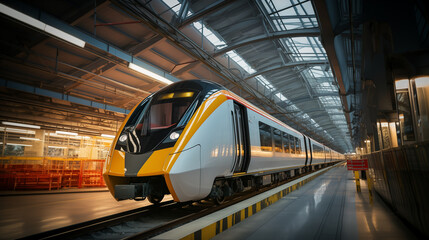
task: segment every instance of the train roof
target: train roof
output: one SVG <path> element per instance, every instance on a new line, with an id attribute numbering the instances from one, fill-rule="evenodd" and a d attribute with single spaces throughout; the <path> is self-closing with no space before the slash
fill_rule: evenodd
<path id="1" fill-rule="evenodd" d="M 223 86 L 217 83 L 206 80 L 203 80 L 196 79 L 192 80 L 187 80 L 176 82 L 165 87 L 160 90 L 160 92 L 167 92 L 174 91 L 180 89 L 194 89 L 203 92 L 214 92 L 217 90 L 228 90 Z"/>

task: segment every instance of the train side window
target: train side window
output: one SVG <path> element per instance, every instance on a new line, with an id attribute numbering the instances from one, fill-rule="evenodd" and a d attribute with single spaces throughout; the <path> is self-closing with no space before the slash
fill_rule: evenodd
<path id="1" fill-rule="evenodd" d="M 286 153 L 290 153 L 289 137 L 289 134 L 283 132 L 283 144 L 284 152 Z"/>
<path id="2" fill-rule="evenodd" d="M 290 141 L 291 153 L 294 154 L 296 153 L 295 148 L 296 144 L 295 143 L 295 137 L 291 135 L 289 135 L 290 139 L 289 137 Z"/>
<path id="3" fill-rule="evenodd" d="M 323 157 L 323 148 L 317 145 L 313 145 L 313 153 L 315 157 Z"/>
<path id="4" fill-rule="evenodd" d="M 312 147 L 313 151 L 313 155 L 314 157 L 318 157 L 318 147 L 317 146 L 313 144 Z"/>
<path id="5" fill-rule="evenodd" d="M 271 127 L 268 125 L 261 122 L 259 122 L 260 141 L 262 151 L 272 151 L 272 136 Z"/>
<path id="6" fill-rule="evenodd" d="M 301 140 L 299 138 L 295 138 L 296 146 L 296 152 L 297 154 L 301 154 Z"/>
<path id="7" fill-rule="evenodd" d="M 273 131 L 274 141 L 274 145 L 275 149 L 274 147 L 275 152 L 283 152 L 282 143 L 282 138 L 281 131 L 277 129 L 274 128 Z"/>

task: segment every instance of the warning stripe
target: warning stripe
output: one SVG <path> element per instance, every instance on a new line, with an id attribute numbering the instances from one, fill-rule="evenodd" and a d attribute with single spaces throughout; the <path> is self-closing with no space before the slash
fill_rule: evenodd
<path id="1" fill-rule="evenodd" d="M 230 228 L 236 224 L 253 215 L 276 202 L 288 194 L 314 179 L 328 170 L 332 168 L 329 167 L 320 171 L 314 175 L 276 193 L 252 205 L 238 211 L 220 220 L 205 227 L 186 236 L 180 239 L 185 240 L 203 240 L 210 239 L 222 232 Z"/>

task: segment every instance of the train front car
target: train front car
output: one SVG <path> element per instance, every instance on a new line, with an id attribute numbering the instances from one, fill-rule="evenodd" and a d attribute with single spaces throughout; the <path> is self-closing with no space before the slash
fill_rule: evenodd
<path id="1" fill-rule="evenodd" d="M 201 149 L 206 141 L 213 141 L 213 139 L 198 139 L 202 137 L 224 130 L 213 128 L 207 132 L 196 134 L 201 126 L 209 119 L 211 114 L 225 101 L 227 97 L 219 97 L 221 90 L 226 90 L 221 86 L 214 83 L 198 80 L 191 80 L 174 83 L 146 98 L 134 108 L 122 125 L 114 141 L 106 163 L 106 168 L 103 175 L 107 186 L 112 194 L 117 200 L 132 199 L 138 200 L 147 198 L 151 203 L 159 203 L 165 195 L 171 193 L 175 201 L 183 201 L 196 200 L 206 197 L 210 191 L 213 182 L 205 189 L 201 190 L 201 175 L 205 173 L 201 169 Z"/>

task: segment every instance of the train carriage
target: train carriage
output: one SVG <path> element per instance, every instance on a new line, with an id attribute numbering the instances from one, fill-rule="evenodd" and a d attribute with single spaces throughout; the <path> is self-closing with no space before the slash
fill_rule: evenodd
<path id="1" fill-rule="evenodd" d="M 339 160 L 330 153 L 334 151 L 293 129 L 232 93 L 220 85 L 212 82 L 200 80 L 189 80 L 172 84 L 149 96 L 136 106 L 126 118 L 113 142 L 107 161 L 104 177 L 109 190 L 117 200 L 130 199 L 138 200 L 148 198 L 150 202 L 159 203 L 165 194 L 171 194 L 176 202 L 200 200 L 209 197 L 221 203 L 225 197 L 249 187 L 263 185 L 284 179 L 295 174 L 297 170 L 317 164 L 326 163 Z"/>

